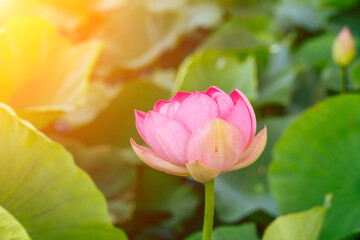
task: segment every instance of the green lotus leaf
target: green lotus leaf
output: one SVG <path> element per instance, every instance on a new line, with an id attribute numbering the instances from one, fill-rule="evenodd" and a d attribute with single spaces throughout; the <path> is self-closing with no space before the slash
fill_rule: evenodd
<path id="1" fill-rule="evenodd" d="M 273 161 L 270 167 L 269 179 L 271 189 L 282 213 L 290 213 L 305 210 L 317 205 L 321 205 L 325 195 L 329 193 L 333 193 L 332 206 L 328 211 L 320 238 L 322 240 L 328 240 L 337 239 L 354 232 L 360 228 L 359 216 L 360 212 L 359 198 L 360 164 L 359 158 L 360 154 L 360 96 L 348 94 L 328 99 L 307 110 L 298 120 L 289 127 L 277 144 L 273 153 Z"/>
<path id="2" fill-rule="evenodd" d="M 26 231 L 20 223 L 9 213 L 5 209 L 0 206 L 0 240 L 30 240 L 30 238 L 27 233 Z"/>
<path id="3" fill-rule="evenodd" d="M 29 123 L 18 118 L 12 110 L 4 104 L 0 104 L 0 187 L 0 205 L 19 223 L 17 229 L 22 225 L 32 240 L 82 240 L 127 239 L 124 233 L 119 229 L 114 228 L 110 223 L 105 200 L 103 196 L 91 180 L 88 175 L 75 165 L 71 155 L 60 145 L 52 141 L 38 131 Z M 7 229 L 0 228 L 0 236 L 4 236 L 8 233 Z"/>
<path id="4" fill-rule="evenodd" d="M 301 212 L 282 216 L 279 217 L 271 223 L 265 231 L 264 235 L 262 239 L 265 240 L 317 240 L 320 232 L 327 208 L 322 206 L 318 206 L 306 211 Z"/>

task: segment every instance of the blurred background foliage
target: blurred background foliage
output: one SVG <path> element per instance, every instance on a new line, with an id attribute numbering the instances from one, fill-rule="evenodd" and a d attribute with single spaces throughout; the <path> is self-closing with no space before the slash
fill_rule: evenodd
<path id="1" fill-rule="evenodd" d="M 279 232 L 289 231 L 284 236 L 307 236 L 303 238 L 284 237 L 287 239 L 356 239 L 360 226 L 359 215 L 360 151 L 360 59 L 356 59 L 348 69 L 351 94 L 339 97 L 341 70 L 332 60 L 331 49 L 337 34 L 343 26 L 349 25 L 360 53 L 360 1 L 356 0 L 98 0 L 67 1 L 52 0 L 26 0 L 22 1 L 0 1 L 0 21 L 2 25 L 15 15 L 30 15 L 39 17 L 52 24 L 60 35 L 77 46 L 92 41 L 100 42 L 102 49 L 88 77 L 86 96 L 81 104 L 73 102 L 75 109 L 67 109 L 51 118 L 51 123 L 40 124 L 42 131 L 53 140 L 62 144 L 74 157 L 76 164 L 87 172 L 106 198 L 112 223 L 126 232 L 130 239 L 143 240 L 199 239 L 203 213 L 203 186 L 191 179 L 167 175 L 144 166 L 133 153 L 129 142 L 130 136 L 141 142 L 135 127 L 134 109 L 149 111 L 157 99 L 168 99 L 177 91 L 203 91 L 214 84 L 228 93 L 236 87 L 246 94 L 254 106 L 260 130 L 265 124 L 268 129 L 268 143 L 265 151 L 256 163 L 247 168 L 220 176 L 216 180 L 216 206 L 214 239 L 255 239 L 276 240 Z M 333 194 L 332 206 L 326 211 L 325 207 L 312 208 L 322 204 L 327 193 Z M 49 89 L 39 89 L 36 84 L 29 89 L 43 95 Z M 57 102 L 46 109 L 47 113 L 55 106 L 63 104 Z M 36 124 L 39 120 L 30 118 L 24 117 Z M 81 69 L 87 68 L 80 58 Z M 292 213 L 274 221 L 277 216 Z M 12 107 L 10 101 L 0 99 Z"/>

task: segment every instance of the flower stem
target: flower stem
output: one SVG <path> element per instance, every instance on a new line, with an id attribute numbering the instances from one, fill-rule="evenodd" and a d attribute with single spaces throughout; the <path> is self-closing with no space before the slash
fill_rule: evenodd
<path id="1" fill-rule="evenodd" d="M 213 228 L 214 210 L 214 179 L 204 184 L 206 185 L 205 186 L 205 204 L 204 219 L 202 236 L 202 240 L 211 240 Z"/>
<path id="2" fill-rule="evenodd" d="M 345 93 L 348 92 L 349 88 L 348 90 L 347 70 L 347 67 L 341 67 L 341 93 Z"/>

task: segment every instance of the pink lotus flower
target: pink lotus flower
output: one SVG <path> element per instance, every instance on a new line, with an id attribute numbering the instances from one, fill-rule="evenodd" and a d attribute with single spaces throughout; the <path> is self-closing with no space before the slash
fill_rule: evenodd
<path id="1" fill-rule="evenodd" d="M 187 176 L 191 175 L 198 182 L 208 182 L 220 174 L 243 168 L 250 165 L 258 158 L 265 148 L 267 137 L 266 126 L 256 137 L 256 119 L 254 111 L 250 103 L 243 93 L 236 89 L 229 96 L 221 90 L 215 87 L 211 87 L 205 92 L 179 92 L 168 101 L 161 100 L 156 103 L 153 110 L 147 113 L 135 110 L 136 126 L 140 135 L 152 149 L 138 145 L 131 139 L 132 146 L 136 154 L 144 163 L 153 168 L 174 175 Z"/>

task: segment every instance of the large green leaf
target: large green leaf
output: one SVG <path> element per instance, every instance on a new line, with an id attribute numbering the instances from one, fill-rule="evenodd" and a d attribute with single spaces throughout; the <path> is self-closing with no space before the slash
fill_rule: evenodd
<path id="1" fill-rule="evenodd" d="M 329 193 L 333 194 L 332 206 L 326 217 L 323 230 L 320 239 L 327 240 L 337 239 L 360 228 L 360 223 L 359 219 L 360 211 L 359 197 L 360 165 L 359 157 L 360 153 L 360 96 L 348 94 L 328 99 L 307 110 L 295 123 L 290 126 L 279 141 L 273 153 L 274 160 L 270 167 L 270 185 L 282 213 L 288 213 L 305 210 L 322 203 L 325 195 Z"/>
<path id="2" fill-rule="evenodd" d="M 247 223 L 239 226 L 220 226 L 214 229 L 213 233 L 212 240 L 238 240 L 242 239 L 247 240 L 258 240 L 259 238 L 256 231 L 256 227 L 254 223 Z M 196 232 L 184 239 L 187 240 L 201 240 L 202 234 L 202 232 Z"/>
<path id="3" fill-rule="evenodd" d="M 320 233 L 323 222 L 327 208 L 320 206 L 319 207 L 315 207 L 309 210 L 297 213 L 281 216 L 277 218 L 274 222 L 272 222 L 266 230 L 262 239 L 265 240 L 317 240 Z"/>
<path id="4" fill-rule="evenodd" d="M 214 85 L 229 93 L 237 88 L 247 95 L 248 99 L 253 99 L 257 97 L 257 76 L 256 63 L 254 57 L 250 56 L 243 62 L 239 61 L 232 55 L 213 50 L 204 50 L 206 51 L 199 52 L 193 55 L 183 62 L 177 75 L 175 91 L 203 91 L 213 85 Z"/>
<path id="5" fill-rule="evenodd" d="M 60 145 L 51 141 L 27 122 L 19 119 L 7 106 L 0 104 L 0 184 L 0 205 L 8 211 L 24 228 L 33 240 L 44 239 L 61 240 L 65 239 L 69 240 L 126 239 L 125 235 L 121 230 L 113 228 L 109 220 L 105 199 L 87 175 L 75 165 L 71 155 Z M 7 234 L 0 232 L 0 236 Z"/>
<path id="6" fill-rule="evenodd" d="M 244 217 L 259 209 L 264 210 L 272 215 L 277 215 L 278 211 L 274 200 L 269 191 L 266 175 L 268 165 L 271 159 L 271 154 L 272 148 L 280 136 L 283 131 L 295 118 L 291 116 L 292 117 L 276 118 L 268 118 L 258 123 L 260 129 L 266 124 L 268 131 L 268 140 L 267 145 L 263 153 L 257 161 L 252 165 L 244 169 L 222 175 L 216 178 L 215 185 L 216 199 L 215 197 L 216 204 L 215 204 L 217 216 L 222 222 L 235 222 Z"/>
<path id="7" fill-rule="evenodd" d="M 129 147 L 130 145 L 129 139 L 132 137 L 137 141 L 141 141 L 141 139 L 137 132 L 135 125 L 135 116 L 134 111 L 135 109 L 145 111 L 151 109 L 156 101 L 160 99 L 169 99 L 170 93 L 164 89 L 156 85 L 149 81 L 141 80 L 137 81 L 132 81 L 124 84 L 119 91 L 118 95 L 110 102 L 107 108 L 100 112 L 94 120 L 88 124 L 75 129 L 67 134 L 67 136 L 72 137 L 80 141 L 89 145 L 111 144 L 117 147 Z"/>
<path id="8" fill-rule="evenodd" d="M 9 213 L 5 209 L 0 206 L 0 240 L 30 240 L 30 238 L 27 233 L 26 231 L 20 223 Z"/>

